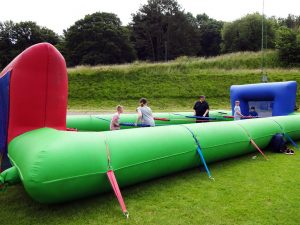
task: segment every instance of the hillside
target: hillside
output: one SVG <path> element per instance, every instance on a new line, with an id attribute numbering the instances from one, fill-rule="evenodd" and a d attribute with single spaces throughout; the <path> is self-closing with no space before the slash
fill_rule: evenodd
<path id="1" fill-rule="evenodd" d="M 107 66 L 88 67 L 84 66 L 68 69 L 69 77 L 69 110 L 106 110 L 111 111 L 118 104 L 122 104 L 130 111 L 134 110 L 140 97 L 144 97 L 148 98 L 153 109 L 160 111 L 190 110 L 197 97 L 202 94 L 206 95 L 209 102 L 213 108 L 229 108 L 229 89 L 232 84 L 239 84 L 256 83 L 261 81 L 261 70 L 260 72 L 261 57 L 260 53 L 245 52 L 225 55 L 207 59 L 201 58 L 192 58 L 182 57 L 167 63 L 151 63 L 139 62 L 131 64 Z M 300 82 L 300 69 L 288 69 L 280 68 L 276 52 L 272 51 L 268 51 L 265 55 L 266 69 L 270 81 L 282 81 L 295 80 Z"/>

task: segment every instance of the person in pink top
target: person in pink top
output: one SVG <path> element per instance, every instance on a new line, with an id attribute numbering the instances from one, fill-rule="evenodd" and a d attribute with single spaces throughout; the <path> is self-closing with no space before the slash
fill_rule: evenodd
<path id="1" fill-rule="evenodd" d="M 110 128 L 111 132 L 113 130 L 119 130 L 120 128 L 119 120 L 120 118 L 120 114 L 123 113 L 123 106 L 119 105 L 116 108 L 117 111 L 113 116 L 110 123 Z"/>

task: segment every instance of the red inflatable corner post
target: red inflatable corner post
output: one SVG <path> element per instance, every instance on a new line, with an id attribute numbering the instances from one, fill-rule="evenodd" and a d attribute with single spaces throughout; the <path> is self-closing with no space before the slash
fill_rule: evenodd
<path id="1" fill-rule="evenodd" d="M 9 98 L 8 129 L 8 135 L 7 139 L 8 143 L 17 136 L 32 130 L 44 127 L 54 128 L 60 130 L 66 130 L 66 120 L 67 104 L 68 84 L 67 73 L 65 61 L 63 57 L 55 47 L 48 43 L 42 43 L 31 46 L 14 59 L 0 74 L 0 78 L 10 71 Z"/>

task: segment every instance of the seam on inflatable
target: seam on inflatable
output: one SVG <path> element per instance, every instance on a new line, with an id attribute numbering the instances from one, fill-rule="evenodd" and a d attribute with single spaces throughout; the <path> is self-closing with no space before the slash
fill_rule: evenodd
<path id="1" fill-rule="evenodd" d="M 102 175 L 106 174 L 107 171 L 99 171 L 101 172 L 91 173 L 85 174 L 77 176 L 73 176 L 65 178 L 52 180 L 51 181 L 47 181 L 39 182 L 44 184 L 48 183 L 52 183 L 59 182 L 63 181 L 68 180 L 79 178 L 90 176 L 98 175 Z"/>
<path id="2" fill-rule="evenodd" d="M 238 142 L 231 142 L 229 143 L 216 145 L 207 147 L 202 147 L 203 150 L 212 148 L 217 147 L 228 145 L 233 144 L 237 144 L 242 143 L 244 142 L 249 143 L 249 141 L 242 141 Z M 270 135 L 261 136 L 256 138 L 253 138 L 251 139 L 258 140 L 274 135 L 272 134 L 268 134 Z"/>
<path id="3" fill-rule="evenodd" d="M 300 130 L 290 130 L 285 133 L 296 132 L 300 132 Z"/>
<path id="4" fill-rule="evenodd" d="M 264 138 L 275 135 L 273 133 L 266 135 L 254 138 L 251 136 L 249 132 L 245 127 L 238 123 L 235 123 L 240 126 L 240 129 L 241 127 L 243 131 L 244 129 L 244 131 L 247 135 L 249 139 L 249 141 L 252 140 L 258 141 L 256 140 Z M 264 148 L 268 146 L 263 146 L 265 147 L 261 147 Z"/>
<path id="5" fill-rule="evenodd" d="M 276 123 L 282 131 L 284 134 L 285 132 L 285 130 L 283 126 L 277 121 L 271 118 L 267 118 L 270 120 Z"/>
<path id="6" fill-rule="evenodd" d="M 203 144 L 202 146 L 202 150 L 213 148 L 223 146 L 234 144 L 247 143 L 250 141 L 240 141 L 238 142 L 229 142 L 224 144 L 220 144 L 207 147 L 203 147 Z"/>
<path id="7" fill-rule="evenodd" d="M 222 145 L 236 144 L 246 142 L 250 141 L 249 140 L 247 141 L 242 141 L 234 142 L 230 142 L 225 144 L 221 144 L 207 147 L 203 147 L 203 145 L 201 145 L 201 146 L 203 150 L 206 149 L 212 148 L 215 147 L 224 146 Z M 197 132 L 196 132 L 193 130 L 192 130 L 195 134 L 195 136 L 199 142 L 200 142 L 199 138 L 197 134 Z M 242 129 L 239 127 L 238 125 L 239 129 Z M 248 138 L 247 134 L 246 137 Z M 268 134 L 267 136 L 269 136 Z"/>
<path id="8" fill-rule="evenodd" d="M 163 159 L 174 157 L 176 156 L 185 154 L 193 152 L 195 150 L 189 150 L 191 151 L 187 151 L 175 154 L 170 155 L 157 158 L 141 162 L 137 163 L 136 163 L 115 169 L 113 165 L 113 161 L 110 157 L 110 159 L 112 166 L 113 170 L 115 171 L 127 168 L 136 166 L 141 164 L 148 163 L 156 161 Z M 109 144 L 107 137 L 103 134 L 102 135 L 104 138 L 107 144 Z M 110 156 L 111 158 L 111 155 Z"/>
<path id="9" fill-rule="evenodd" d="M 46 88 L 45 93 L 45 102 L 44 117 L 44 127 L 46 126 L 47 120 L 47 111 L 48 95 L 48 77 L 49 61 L 49 48 L 47 45 L 46 49 L 47 47 L 46 63 L 46 81 L 45 90 Z"/>
<path id="10" fill-rule="evenodd" d="M 46 157 L 44 156 L 47 155 L 47 151 L 44 149 L 40 151 L 37 154 L 36 160 L 31 164 L 30 171 L 31 176 L 29 177 L 29 181 L 31 182 L 38 183 L 40 182 L 35 179 L 39 177 L 39 173 L 41 172 L 41 166 L 40 166 L 43 162 Z"/>
<path id="11" fill-rule="evenodd" d="M 114 169 L 114 171 L 120 170 L 123 169 L 127 169 L 127 168 L 136 166 L 142 164 L 149 163 L 163 159 L 165 159 L 181 155 L 191 153 L 195 151 L 193 150 L 189 151 L 188 151 L 175 154 L 168 156 L 166 156 L 158 158 L 153 159 L 146 161 L 141 162 L 129 165 L 122 167 L 117 168 L 119 169 Z M 195 154 L 196 156 L 196 151 Z"/>
<path id="12" fill-rule="evenodd" d="M 279 126 L 283 133 L 284 133 L 299 132 L 300 130 L 300 129 L 296 130 L 289 130 L 284 127 L 284 125 L 281 125 L 280 122 L 279 122 L 272 118 L 268 118 L 268 119 L 273 121 L 274 122 Z"/>

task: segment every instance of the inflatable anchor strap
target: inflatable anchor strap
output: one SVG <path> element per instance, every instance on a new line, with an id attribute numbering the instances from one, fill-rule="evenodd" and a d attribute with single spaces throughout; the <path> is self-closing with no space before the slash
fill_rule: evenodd
<path id="1" fill-rule="evenodd" d="M 296 142 L 294 142 L 290 136 L 286 133 L 281 125 L 275 120 L 270 118 L 270 119 L 279 125 L 279 126 L 282 130 L 283 134 L 291 143 L 296 149 L 300 150 L 298 144 L 297 146 Z"/>
<path id="2" fill-rule="evenodd" d="M 108 164 L 108 168 L 107 175 L 110 183 L 117 198 L 123 213 L 126 218 L 128 219 L 129 215 L 128 210 L 127 212 L 126 206 L 121 193 L 119 186 L 112 168 L 111 163 L 110 151 L 106 139 L 105 140 L 106 150 L 107 154 Z"/>
<path id="3" fill-rule="evenodd" d="M 123 213 L 126 218 L 130 217 L 129 216 L 129 214 L 126 208 L 125 202 L 124 201 L 120 190 L 114 173 L 112 170 L 109 170 L 107 173 L 107 175 L 112 187 L 117 198 L 121 207 Z"/>
<path id="4" fill-rule="evenodd" d="M 248 132 L 241 124 L 237 123 L 236 124 L 242 128 L 250 139 L 250 142 L 255 149 L 260 152 L 260 154 L 266 159 L 264 160 L 268 160 L 267 156 L 264 154 L 264 153 L 258 146 L 252 138 L 250 134 Z"/>
<path id="5" fill-rule="evenodd" d="M 200 144 L 196 136 L 192 130 L 191 130 L 187 127 L 183 125 L 182 126 L 184 127 L 191 133 L 193 138 L 195 141 L 197 145 L 197 151 L 204 166 L 209 178 L 214 180 L 214 179 L 211 174 L 206 162 L 201 149 Z"/>
<path id="6" fill-rule="evenodd" d="M 292 139 L 287 133 L 284 133 L 284 137 L 285 135 L 289 141 L 290 141 L 293 146 L 299 150 L 300 150 L 299 147 Z"/>

